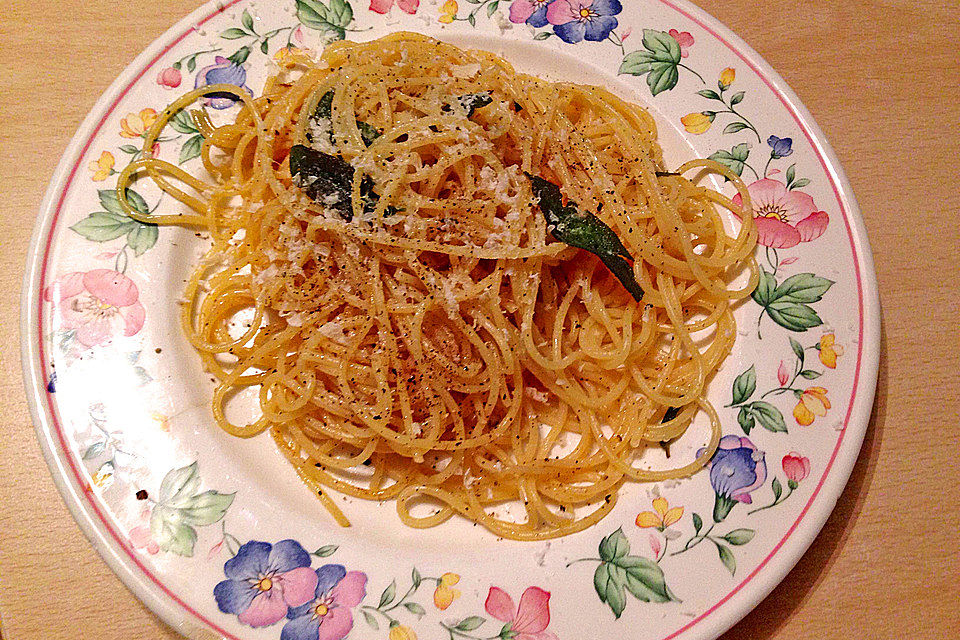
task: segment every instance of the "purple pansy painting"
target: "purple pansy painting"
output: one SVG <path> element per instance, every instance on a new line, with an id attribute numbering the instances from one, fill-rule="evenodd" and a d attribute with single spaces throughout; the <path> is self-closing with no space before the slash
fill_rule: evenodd
<path id="1" fill-rule="evenodd" d="M 573 44 L 583 40 L 592 41 L 601 41 L 607 38 L 618 25 L 618 20 L 614 17 L 622 11 L 622 4 L 617 0 L 556 0 L 547 7 L 545 16 L 548 22 L 554 25 L 554 32 L 565 42 Z"/>
<path id="2" fill-rule="evenodd" d="M 356 571 L 348 571 L 340 564 L 328 564 L 316 569 L 317 583 L 312 601 L 289 610 L 287 616 L 290 620 L 285 625 L 281 633 L 281 640 L 341 640 L 348 635 L 353 625 L 352 608 L 358 605 L 365 597 L 367 577 L 364 573 Z"/>
<path id="3" fill-rule="evenodd" d="M 525 23 L 537 28 L 546 26 L 548 22 L 546 15 L 549 6 L 557 0 L 514 0 L 510 7 L 509 16 L 511 22 L 518 23 Z"/>
<path id="4" fill-rule="evenodd" d="M 318 575 L 310 568 L 311 556 L 297 541 L 287 539 L 274 544 L 258 541 L 251 541 L 242 545 L 235 556 L 225 563 L 224 570 L 227 579 L 217 584 L 214 589 L 214 595 L 219 609 L 225 613 L 237 615 L 240 622 L 253 627 L 267 626 L 276 623 L 286 616 L 290 607 L 299 607 L 314 599 L 318 582 Z"/>

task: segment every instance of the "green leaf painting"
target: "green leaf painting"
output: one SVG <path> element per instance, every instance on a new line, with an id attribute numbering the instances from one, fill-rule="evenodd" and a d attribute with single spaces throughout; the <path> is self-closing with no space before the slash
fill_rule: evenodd
<path id="1" fill-rule="evenodd" d="M 191 137 L 182 145 L 179 154 L 178 163 L 182 164 L 196 157 L 200 156 L 203 140 L 203 136 L 198 134 Z"/>
<path id="2" fill-rule="evenodd" d="M 732 389 L 732 404 L 740 404 L 746 401 L 756 391 L 756 373 L 755 366 L 751 366 L 750 368 L 738 376 L 734 381 Z"/>
<path id="3" fill-rule="evenodd" d="M 345 0 L 330 0 L 327 5 L 319 0 L 296 0 L 297 17 L 304 26 L 321 31 L 334 38 L 342 40 L 346 35 L 346 29 L 353 20 L 353 10 L 349 2 Z"/>
<path id="4" fill-rule="evenodd" d="M 731 575 L 735 575 L 736 569 L 736 561 L 734 556 L 729 547 L 721 543 L 713 541 L 717 548 L 720 559 L 723 565 L 730 571 Z"/>
<path id="5" fill-rule="evenodd" d="M 156 504 L 152 510 L 150 521 L 151 535 L 161 549 L 183 556 L 192 556 L 197 538 L 195 527 L 206 526 L 221 520 L 234 500 L 235 494 L 226 494 L 211 490 L 200 492 L 201 481 L 198 469 L 198 462 L 168 472 L 162 481 L 159 490 Z"/>
<path id="6" fill-rule="evenodd" d="M 630 543 L 621 528 L 601 540 L 598 548 L 600 563 L 595 570 L 593 578 L 595 591 L 602 602 L 608 605 L 616 618 L 621 616 L 626 606 L 628 593 L 638 600 L 645 602 L 663 603 L 676 599 L 668 587 L 662 570 L 656 561 L 640 556 L 630 555 Z"/>
<path id="7" fill-rule="evenodd" d="M 180 110 L 170 119 L 169 123 L 172 128 L 179 133 L 186 134 L 194 134 L 199 132 L 191 115 L 186 110 Z"/>
<path id="8" fill-rule="evenodd" d="M 782 283 L 778 283 L 774 274 L 766 271 L 761 266 L 758 285 L 752 295 L 752 299 L 763 308 L 760 318 L 766 315 L 780 326 L 795 332 L 803 332 L 824 323 L 814 308 L 809 305 L 819 302 L 835 282 L 808 272 L 796 274 L 785 279 Z"/>
<path id="9" fill-rule="evenodd" d="M 734 146 L 728 151 L 724 150 L 720 150 L 710 155 L 709 159 L 713 160 L 728 167 L 738 175 L 742 175 L 745 165 L 750 153 L 750 145 L 747 143 L 741 143 Z M 712 90 L 704 90 L 712 92 Z"/>
<path id="10" fill-rule="evenodd" d="M 625 54 L 618 73 L 639 76 L 646 76 L 646 81 L 651 92 L 655 96 L 661 92 L 673 89 L 679 80 L 679 69 L 681 61 L 681 51 L 680 46 L 676 39 L 667 33 L 646 28 L 643 32 L 642 44 L 644 49 Z"/>
<path id="11" fill-rule="evenodd" d="M 69 228 L 86 239 L 95 242 L 107 242 L 125 236 L 127 245 L 133 250 L 136 256 L 140 256 L 155 245 L 158 237 L 158 228 L 154 225 L 145 224 L 128 217 L 121 206 L 115 191 L 111 189 L 98 190 L 98 198 L 104 210 L 92 213 Z M 144 215 L 150 214 L 149 208 L 144 198 L 134 190 L 128 188 L 126 196 L 131 208 Z"/>
<path id="12" fill-rule="evenodd" d="M 483 625 L 486 620 L 484 617 L 478 616 L 470 616 L 459 622 L 455 627 L 457 630 L 464 631 L 472 631 Z"/>
<path id="13" fill-rule="evenodd" d="M 378 606 L 378 608 L 388 605 L 393 602 L 396 595 L 396 582 L 392 581 L 388 587 L 382 592 Z"/>

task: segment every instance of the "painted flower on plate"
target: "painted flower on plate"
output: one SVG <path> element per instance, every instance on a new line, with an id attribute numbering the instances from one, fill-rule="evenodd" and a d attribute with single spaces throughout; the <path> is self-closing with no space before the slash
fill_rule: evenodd
<path id="1" fill-rule="evenodd" d="M 280 636 L 281 640 L 341 640 L 347 636 L 353 627 L 353 616 L 351 610 L 361 602 L 366 594 L 365 588 L 367 580 L 366 574 L 356 571 L 348 571 L 340 564 L 326 564 L 317 569 L 315 573 L 315 586 L 307 602 L 291 608 L 286 615 L 289 620 L 284 626 Z"/>
<path id="2" fill-rule="evenodd" d="M 146 108 L 137 113 L 129 113 L 121 119 L 120 125 L 121 127 L 120 136 L 127 138 L 137 138 L 142 137 L 147 130 L 155 123 L 158 117 L 156 110 L 150 108 Z"/>
<path id="3" fill-rule="evenodd" d="M 715 502 L 713 516 L 715 522 L 721 522 L 738 502 L 752 503 L 751 492 L 763 485 L 767 474 L 764 452 L 757 449 L 749 438 L 732 435 L 721 437 L 718 448 L 708 464 L 710 481 L 715 493 Z"/>
<path id="4" fill-rule="evenodd" d="M 686 115 L 681 118 L 681 122 L 684 126 L 687 132 L 697 135 L 704 133 L 710 128 L 715 118 L 715 113 L 709 111 L 705 112 L 693 112 Z"/>
<path id="5" fill-rule="evenodd" d="M 788 137 L 784 138 L 780 138 L 776 136 L 772 135 L 768 138 L 767 143 L 771 148 L 771 157 L 774 159 L 782 158 L 790 155 L 793 153 L 792 146 L 792 139 Z"/>
<path id="6" fill-rule="evenodd" d="M 790 375 L 790 371 L 787 366 L 785 361 L 781 359 L 777 372 L 777 378 L 778 382 L 781 386 L 786 385 L 789 380 Z"/>
<path id="7" fill-rule="evenodd" d="M 831 408 L 831 404 L 827 396 L 827 390 L 822 387 L 811 387 L 806 389 L 799 395 L 797 404 L 792 413 L 799 425 L 806 426 L 812 424 L 816 417 L 822 417 L 826 415 L 827 410 Z"/>
<path id="8" fill-rule="evenodd" d="M 251 541 L 242 545 L 235 556 L 225 563 L 224 570 L 227 579 L 217 584 L 214 589 L 214 596 L 220 610 L 225 613 L 237 615 L 240 622 L 255 628 L 274 624 L 285 617 L 290 607 L 299 607 L 313 600 L 318 584 L 318 575 L 310 568 L 311 557 L 297 541 L 287 539 L 274 544 L 258 541 Z"/>
<path id="9" fill-rule="evenodd" d="M 811 196 L 798 190 L 788 190 L 784 183 L 770 178 L 764 178 L 750 184 L 747 188 L 752 202 L 754 219 L 758 230 L 758 243 L 773 248 L 788 248 L 819 238 L 826 230 L 829 220 L 828 213 L 818 210 Z M 737 193 L 732 201 L 742 207 L 742 197 Z"/>
<path id="10" fill-rule="evenodd" d="M 398 625 L 391 628 L 388 636 L 388 640 L 418 640 L 415 631 L 404 625 Z"/>
<path id="11" fill-rule="evenodd" d="M 835 342 L 835 334 L 831 333 L 827 333 L 822 336 L 817 347 L 820 361 L 826 366 L 830 368 L 836 368 L 837 358 L 844 354 L 844 348 Z"/>
<path id="12" fill-rule="evenodd" d="M 736 73 L 734 69 L 728 67 L 722 71 L 718 79 L 718 85 L 722 92 L 724 91 L 735 82 Z"/>
<path id="13" fill-rule="evenodd" d="M 179 68 L 171 66 L 164 69 L 157 75 L 157 83 L 166 89 L 172 89 L 180 86 L 182 79 L 182 75 Z"/>
<path id="14" fill-rule="evenodd" d="M 60 328 L 69 331 L 75 331 L 75 339 L 87 348 L 106 343 L 117 335 L 132 336 L 139 332 L 145 321 L 145 309 L 139 301 L 139 289 L 133 281 L 121 273 L 106 269 L 97 269 L 86 272 L 75 272 L 64 275 L 48 287 L 44 293 L 44 298 L 57 304 L 60 320 Z"/>
<path id="15" fill-rule="evenodd" d="M 153 556 L 158 553 L 160 549 L 158 544 L 152 537 L 149 526 L 145 525 L 139 525 L 130 530 L 129 534 L 129 538 L 131 545 L 134 549 L 142 549 Z"/>
<path id="16" fill-rule="evenodd" d="M 685 58 L 689 56 L 689 49 L 695 42 L 694 37 L 690 33 L 685 31 L 681 32 L 675 29 L 669 29 L 668 34 L 676 40 L 681 50 L 681 57 Z"/>
<path id="17" fill-rule="evenodd" d="M 460 581 L 460 575 L 448 572 L 443 574 L 439 580 L 433 596 L 435 606 L 442 611 L 448 608 L 453 601 L 460 596 L 460 590 L 451 587 Z"/>
<path id="18" fill-rule="evenodd" d="M 89 163 L 88 168 L 93 174 L 91 179 L 98 182 L 104 180 L 114 173 L 115 157 L 108 151 L 103 151 L 98 159 Z"/>
<path id="19" fill-rule="evenodd" d="M 684 511 L 684 507 L 677 507 L 669 508 L 668 501 L 662 497 L 658 497 L 652 501 L 654 512 L 646 511 L 640 512 L 636 519 L 636 526 L 643 528 L 655 528 L 661 531 L 680 520 Z"/>
<path id="20" fill-rule="evenodd" d="M 485 604 L 486 611 L 493 617 L 509 625 L 501 632 L 500 637 L 508 637 L 512 640 L 557 640 L 557 635 L 547 630 L 550 620 L 549 603 L 550 593 L 540 588 L 531 586 L 522 594 L 519 606 L 515 605 L 511 597 L 503 590 L 497 587 L 490 587 Z"/>
<path id="21" fill-rule="evenodd" d="M 227 58 L 216 56 L 214 64 L 206 66 L 198 71 L 195 82 L 195 89 L 214 84 L 229 84 L 239 86 L 252 95 L 250 88 L 245 85 L 246 79 L 246 71 L 243 66 L 236 64 Z M 202 99 L 207 106 L 216 109 L 226 109 L 232 106 L 238 100 L 233 94 L 227 93 L 209 95 Z"/>
<path id="22" fill-rule="evenodd" d="M 440 14 L 439 21 L 442 23 L 449 24 L 455 21 L 459 7 L 458 3 L 454 0 L 446 0 L 440 8 Z"/>
<path id="23" fill-rule="evenodd" d="M 416 13 L 419 7 L 420 0 L 370 0 L 369 10 L 381 14 L 386 14 L 395 3 L 404 12 L 412 15 Z"/>
<path id="24" fill-rule="evenodd" d="M 510 7 L 509 14 L 510 21 L 516 23 L 525 23 L 537 28 L 543 27 L 548 24 L 547 13 L 548 8 L 556 0 L 514 0 Z"/>
<path id="25" fill-rule="evenodd" d="M 788 479 L 788 485 L 791 489 L 795 489 L 801 481 L 808 476 L 810 469 L 810 459 L 792 451 L 783 457 L 782 462 L 782 467 Z"/>
<path id="26" fill-rule="evenodd" d="M 619 0 L 557 0 L 548 5 L 545 15 L 548 22 L 554 26 L 554 31 L 564 42 L 572 44 L 583 40 L 594 41 L 601 41 L 607 38 L 618 25 L 618 20 L 614 17 L 622 11 L 622 6 Z"/>

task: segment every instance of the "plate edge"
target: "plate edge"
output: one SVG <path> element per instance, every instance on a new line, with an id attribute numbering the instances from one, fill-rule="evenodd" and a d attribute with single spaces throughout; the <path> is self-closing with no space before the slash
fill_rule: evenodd
<path id="1" fill-rule="evenodd" d="M 767 77 L 776 92 L 780 93 L 810 133 L 832 180 L 836 183 L 852 232 L 854 259 L 860 265 L 863 334 L 859 381 L 853 391 L 856 397 L 846 429 L 855 428 L 838 450 L 836 461 L 809 513 L 789 534 L 780 551 L 790 559 L 766 571 L 763 582 L 752 580 L 730 598 L 729 606 L 704 619 L 697 626 L 680 629 L 670 638 L 691 637 L 695 634 L 718 637 L 753 610 L 797 564 L 819 534 L 845 488 L 856 463 L 871 416 L 876 389 L 880 354 L 881 313 L 876 273 L 866 227 L 851 186 L 836 155 L 818 124 L 790 87 L 768 62 L 726 25 L 687 0 L 659 0 L 664 4 L 712 27 Z M 32 233 L 20 298 L 21 367 L 31 416 L 47 466 L 65 503 L 84 534 L 129 590 L 174 629 L 184 635 L 197 635 L 201 623 L 168 597 L 150 588 L 148 579 L 131 569 L 118 552 L 117 543 L 100 531 L 83 499 L 82 488 L 75 485 L 56 453 L 58 446 L 50 433 L 48 408 L 41 406 L 46 391 L 43 376 L 45 364 L 39 361 L 38 306 L 40 300 L 39 275 L 47 254 L 40 245 L 50 232 L 52 222 L 50 210 L 67 177 L 68 170 L 80 154 L 84 135 L 93 125 L 99 112 L 119 96 L 124 78 L 147 65 L 175 35 L 205 17 L 210 18 L 240 1 L 209 0 L 164 31 L 127 65 L 92 106 L 68 144 L 58 164 L 40 205 L 40 218 Z"/>

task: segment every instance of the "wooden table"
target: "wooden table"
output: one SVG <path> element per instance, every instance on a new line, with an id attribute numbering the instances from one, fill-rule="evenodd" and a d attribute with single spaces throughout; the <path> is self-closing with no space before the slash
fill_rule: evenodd
<path id="1" fill-rule="evenodd" d="M 960 4 L 927 0 L 815 0 L 768 3 L 745 0 L 697 0 L 699 5 L 735 30 L 777 69 L 809 108 L 839 155 L 863 211 L 876 259 L 884 312 L 884 332 L 877 399 L 861 455 L 848 485 L 819 538 L 781 585 L 724 638 L 778 639 L 839 638 L 960 638 L 960 492 L 957 488 L 960 416 L 959 298 L 960 194 L 957 175 L 960 141 Z M 18 298 L 28 242 L 43 191 L 71 135 L 99 95 L 132 58 L 173 23 L 198 5 L 198 0 L 165 0 L 162 5 L 104 0 L 12 0 L 0 21 L 0 246 L 0 336 L 3 350 L 0 359 L 0 608 L 7 637 L 16 640 L 172 638 L 179 637 L 132 596 L 93 550 L 69 515 L 42 460 L 29 417 L 19 369 Z"/>

